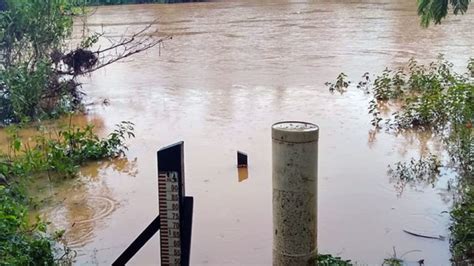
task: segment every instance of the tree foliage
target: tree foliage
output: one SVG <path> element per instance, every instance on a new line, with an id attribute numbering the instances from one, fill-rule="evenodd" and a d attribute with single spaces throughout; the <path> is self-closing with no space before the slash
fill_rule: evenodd
<path id="1" fill-rule="evenodd" d="M 73 20 L 72 5 L 69 0 L 47 0 L 41 1 L 19 0 L 3 0 L 1 4 L 0 19 L 0 50 L 1 54 L 0 67 L 0 125 L 36 117 L 50 116 L 59 110 L 66 98 L 78 98 L 78 93 L 68 80 L 61 79 L 54 71 L 54 61 L 50 56 L 63 49 L 64 43 L 71 33 Z M 79 99 L 69 100 L 71 109 Z"/>
<path id="2" fill-rule="evenodd" d="M 34 68 L 36 63 L 43 59 L 49 58 L 50 53 L 56 49 L 60 49 L 65 39 L 70 36 L 73 21 L 72 18 L 72 6 L 68 0 L 47 0 L 41 1 L 19 0 L 5 0 L 7 9 L 0 13 L 0 48 L 4 54 L 4 65 L 8 67 L 19 63 L 28 62 L 30 68 Z"/>
<path id="3" fill-rule="evenodd" d="M 434 22 L 436 24 L 440 24 L 442 19 L 444 19 L 448 14 L 450 7 L 455 15 L 464 14 L 468 9 L 471 0 L 418 0 L 418 14 L 421 18 L 421 24 L 426 27 L 429 26 L 430 22 Z"/>
<path id="4" fill-rule="evenodd" d="M 74 18 L 80 15 L 87 16 L 87 11 L 77 7 L 85 4 L 86 0 L 0 0 L 0 126 L 23 121 L 38 120 L 46 118 L 53 118 L 69 112 L 81 110 L 82 97 L 84 93 L 80 90 L 80 84 L 76 81 L 77 77 L 85 75 L 120 60 L 154 47 L 170 37 L 159 38 L 152 32 L 154 23 L 150 24 L 129 36 L 121 36 L 117 38 L 105 37 L 103 32 L 94 32 L 84 31 L 83 39 L 77 47 L 70 50 L 65 45 L 70 37 Z M 103 37 L 109 45 L 103 46 L 96 45 Z"/>

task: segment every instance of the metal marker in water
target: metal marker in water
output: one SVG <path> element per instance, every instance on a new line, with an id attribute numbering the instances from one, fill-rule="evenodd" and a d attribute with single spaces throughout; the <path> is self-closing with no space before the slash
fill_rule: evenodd
<path id="1" fill-rule="evenodd" d="M 194 202 L 193 197 L 186 197 L 184 189 L 184 142 L 177 143 L 159 150 L 157 155 L 158 159 L 158 176 L 159 206 L 160 216 L 159 214 L 111 265 L 118 266 L 126 265 L 132 258 L 153 236 L 156 232 L 160 230 L 161 265 L 176 265 L 189 266 L 190 260 L 193 210 Z"/>
<path id="2" fill-rule="evenodd" d="M 161 259 L 162 265 L 181 265 L 181 254 L 180 231 L 181 224 L 180 219 L 180 205 L 178 189 L 179 188 L 178 181 L 178 176 L 177 172 L 159 173 L 159 209 L 161 217 L 161 230 L 160 234 L 161 244 Z"/>
<path id="3" fill-rule="evenodd" d="M 183 219 L 182 214 L 184 200 L 184 178 L 183 155 L 183 143 L 179 143 L 165 148 L 158 151 L 158 182 L 160 222 L 160 231 L 161 265 L 183 265 L 182 258 L 182 224 Z"/>

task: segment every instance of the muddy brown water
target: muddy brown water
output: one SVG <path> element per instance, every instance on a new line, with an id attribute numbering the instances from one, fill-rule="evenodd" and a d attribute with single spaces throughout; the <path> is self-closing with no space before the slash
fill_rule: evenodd
<path id="1" fill-rule="evenodd" d="M 55 228 L 65 228 L 67 242 L 78 251 L 77 264 L 110 264 L 157 214 L 156 150 L 161 147 L 181 140 L 185 141 L 186 193 L 195 197 L 191 261 L 193 265 L 270 265 L 272 256 L 271 181 L 271 124 L 283 120 L 304 120 L 320 125 L 318 238 L 319 252 L 336 254 L 363 264 L 378 265 L 395 251 L 411 263 L 423 258 L 428 265 L 447 265 L 450 257 L 448 242 L 414 237 L 402 231 L 407 230 L 448 236 L 449 216 L 442 212 L 450 209 L 450 196 L 446 189 L 446 176 L 434 188 L 428 185 L 406 188 L 401 197 L 386 173 L 388 164 L 418 156 L 428 150 L 443 152 L 427 134 L 395 136 L 384 133 L 372 134 L 366 96 L 355 88 L 344 95 L 330 94 L 324 84 L 343 72 L 356 82 L 366 71 L 377 73 L 386 68 L 400 65 L 413 56 L 427 63 L 442 52 L 461 69 L 474 51 L 473 14 L 449 18 L 442 26 L 420 29 L 414 1 L 328 1 L 269 1 L 226 1 L 171 5 L 140 5 L 99 7 L 87 22 L 92 30 L 103 30 L 111 37 L 135 30 L 158 18 L 159 35 L 174 35 L 159 51 L 157 47 L 123 62 L 111 65 L 83 80 L 90 104 L 88 115 L 73 119 L 78 125 L 90 121 L 98 126 L 97 131 L 104 136 L 121 120 L 135 122 L 137 138 L 129 141 L 128 159 L 90 164 L 82 168 L 80 179 L 38 187 L 38 194 L 46 199 L 41 215 L 52 222 Z M 159 237 L 154 237 L 132 260 L 132 265 L 152 265 L 159 261 Z M 235 165 L 237 149 L 248 152 L 250 166 L 247 173 L 239 174 Z M 110 99 L 110 106 L 100 105 L 102 99 Z"/>

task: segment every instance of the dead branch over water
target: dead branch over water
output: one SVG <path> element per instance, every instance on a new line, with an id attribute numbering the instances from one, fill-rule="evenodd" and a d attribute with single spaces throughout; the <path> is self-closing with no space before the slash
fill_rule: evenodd
<path id="1" fill-rule="evenodd" d="M 159 34 L 157 30 L 151 30 L 152 26 L 158 23 L 157 21 L 153 21 L 137 32 L 134 33 L 130 36 L 123 35 L 117 40 L 110 38 L 106 39 L 111 43 L 108 47 L 104 48 L 99 47 L 94 51 L 82 48 L 78 48 L 60 57 L 63 63 L 61 68 L 56 72 L 63 75 L 69 75 L 74 76 L 88 74 L 111 64 L 147 50 L 156 46 L 160 46 L 166 41 L 172 39 L 172 36 L 156 37 Z M 97 38 L 105 38 L 103 33 L 96 34 Z M 66 69 L 64 71 L 64 65 Z"/>

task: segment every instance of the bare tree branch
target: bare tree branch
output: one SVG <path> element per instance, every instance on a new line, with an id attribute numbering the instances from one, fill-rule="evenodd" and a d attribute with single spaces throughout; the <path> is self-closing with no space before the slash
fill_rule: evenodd
<path id="1" fill-rule="evenodd" d="M 145 51 L 159 44 L 164 42 L 164 41 L 172 39 L 172 36 L 167 36 L 163 38 L 162 38 L 151 43 L 145 44 L 146 45 L 141 44 L 129 49 L 130 48 L 126 48 L 123 53 L 117 55 L 111 59 L 107 61 L 103 62 L 101 62 L 96 66 L 90 69 L 83 72 L 81 73 L 85 74 L 93 72 L 104 67 L 113 63 L 124 59 L 135 54 Z"/>
<path id="2" fill-rule="evenodd" d="M 155 24 L 156 20 L 146 26 L 141 30 L 133 34 L 130 38 L 126 39 L 122 37 L 122 38 L 117 44 L 113 45 L 112 46 L 105 49 L 96 51 L 96 53 L 103 53 L 107 51 L 115 49 L 121 46 L 125 46 L 126 45 L 134 42 L 136 38 L 140 37 L 141 35 L 150 29 L 153 24 Z"/>
<path id="3" fill-rule="evenodd" d="M 146 25 L 145 27 L 128 37 L 122 36 L 116 41 L 110 38 L 106 38 L 104 34 L 97 34 L 98 38 L 105 38 L 110 42 L 110 46 L 103 48 L 99 47 L 96 51 L 91 51 L 81 48 L 72 51 L 62 57 L 63 68 L 62 70 L 60 65 L 55 72 L 61 75 L 66 75 L 75 76 L 87 74 L 93 72 L 106 66 L 129 57 L 147 50 L 163 43 L 164 41 L 172 39 L 172 36 L 167 36 L 160 38 L 156 37 L 157 31 L 150 32 L 152 25 L 156 24 L 158 20 L 155 20 Z M 65 65 L 68 70 L 63 70 Z M 87 58 L 83 58 L 83 55 L 87 55 Z"/>

